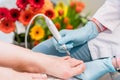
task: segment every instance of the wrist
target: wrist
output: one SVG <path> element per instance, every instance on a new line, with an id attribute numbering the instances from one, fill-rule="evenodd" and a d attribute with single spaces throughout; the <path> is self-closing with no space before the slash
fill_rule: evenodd
<path id="1" fill-rule="evenodd" d="M 106 27 L 101 24 L 97 19 L 93 18 L 90 20 L 96 24 L 96 27 L 99 32 L 104 32 L 102 31 L 106 30 Z"/>
<path id="2" fill-rule="evenodd" d="M 86 26 L 87 26 L 86 29 L 87 27 L 86 32 L 86 34 L 88 34 L 88 40 L 90 40 L 96 37 L 99 33 L 98 29 L 97 28 L 95 23 L 91 21 L 89 21 Z M 90 33 L 88 33 L 88 32 L 89 32 Z"/>

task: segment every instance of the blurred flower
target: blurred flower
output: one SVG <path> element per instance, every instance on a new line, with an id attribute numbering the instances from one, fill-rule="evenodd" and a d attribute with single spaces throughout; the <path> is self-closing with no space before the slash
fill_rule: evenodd
<path id="1" fill-rule="evenodd" d="M 76 2 L 72 1 L 71 0 L 70 5 L 71 8 L 75 7 L 75 3 Z"/>
<path id="2" fill-rule="evenodd" d="M 61 26 L 59 22 L 56 22 L 55 25 L 58 30 L 60 30 Z"/>
<path id="3" fill-rule="evenodd" d="M 39 44 L 41 42 L 39 41 L 34 41 L 33 45 L 35 46 Z"/>
<path id="4" fill-rule="evenodd" d="M 51 34 L 49 37 L 48 35 L 48 39 L 52 38 Z"/>
<path id="5" fill-rule="evenodd" d="M 62 9 L 58 11 L 59 16 L 63 16 L 64 14 L 64 9 L 63 11 Z"/>
<path id="6" fill-rule="evenodd" d="M 26 11 L 21 11 L 19 19 L 20 23 L 21 22 L 26 26 L 30 21 L 33 16 L 33 13 L 29 10 L 24 10 Z"/>
<path id="7" fill-rule="evenodd" d="M 32 7 L 38 8 L 42 8 L 44 4 L 44 0 L 29 0 L 29 4 L 30 3 Z"/>
<path id="8" fill-rule="evenodd" d="M 14 9 L 14 8 L 10 10 L 11 18 L 11 20 L 15 21 L 18 20 L 18 19 L 20 15 L 20 11 L 18 9 Z"/>
<path id="9" fill-rule="evenodd" d="M 31 10 L 31 12 L 35 15 L 39 13 L 41 13 L 41 9 L 33 7 L 30 6 L 29 10 Z"/>
<path id="10" fill-rule="evenodd" d="M 60 2 L 55 6 L 56 16 L 60 16 L 59 15 L 62 11 L 63 16 L 66 16 L 68 8 L 63 2 Z"/>
<path id="11" fill-rule="evenodd" d="M 8 9 L 6 8 L 1 7 L 0 10 L 0 19 L 5 17 L 9 18 L 10 17 L 10 13 Z"/>
<path id="12" fill-rule="evenodd" d="M 82 11 L 85 6 L 84 3 L 80 2 L 76 2 L 76 12 L 79 13 Z"/>
<path id="13" fill-rule="evenodd" d="M 14 31 L 15 29 L 15 23 L 11 20 L 6 18 L 4 19 L 0 22 L 0 30 L 4 32 L 5 33 L 9 33 Z"/>
<path id="14" fill-rule="evenodd" d="M 82 2 L 77 1 L 76 4 L 76 6 L 78 6 L 82 8 L 82 10 L 85 6 L 86 5 Z"/>
<path id="15" fill-rule="evenodd" d="M 43 0 L 45 1 L 43 7 L 41 9 L 41 13 L 45 13 L 48 9 L 54 9 L 53 6 L 53 5 L 50 0 Z"/>
<path id="16" fill-rule="evenodd" d="M 75 9 L 77 13 L 79 13 L 84 9 L 82 7 L 78 6 L 76 6 L 76 9 Z"/>
<path id="17" fill-rule="evenodd" d="M 73 29 L 73 26 L 70 24 L 69 23 L 66 27 L 66 29 Z"/>
<path id="18" fill-rule="evenodd" d="M 69 18 L 67 17 L 65 17 L 63 21 L 65 24 L 69 23 Z"/>
<path id="19" fill-rule="evenodd" d="M 30 35 L 32 39 L 37 41 L 38 40 L 42 39 L 44 37 L 45 33 L 42 27 L 37 25 L 35 25 L 35 27 L 34 25 L 30 31 Z"/>
<path id="20" fill-rule="evenodd" d="M 17 6 L 21 9 L 25 9 L 28 3 L 29 3 L 28 0 L 17 0 L 16 5 L 17 3 Z"/>
<path id="21" fill-rule="evenodd" d="M 54 10 L 48 9 L 45 13 L 45 15 L 52 19 L 56 18 L 55 17 L 55 15 Z"/>

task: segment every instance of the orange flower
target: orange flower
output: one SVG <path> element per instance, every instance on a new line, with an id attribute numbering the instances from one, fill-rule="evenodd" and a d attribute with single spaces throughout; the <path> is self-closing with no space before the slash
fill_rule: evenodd
<path id="1" fill-rule="evenodd" d="M 70 3 L 70 7 L 73 8 L 75 7 L 76 12 L 78 13 L 82 11 L 84 9 L 85 5 L 83 2 L 77 1 L 73 1 Z"/>
<path id="2" fill-rule="evenodd" d="M 69 23 L 66 27 L 66 29 L 73 29 L 73 26 L 70 24 Z"/>
<path id="3" fill-rule="evenodd" d="M 75 2 L 73 1 L 71 1 L 70 6 L 71 8 L 75 7 Z"/>
<path id="4" fill-rule="evenodd" d="M 86 5 L 82 2 L 78 2 L 80 1 L 76 2 L 76 6 L 79 6 L 83 9 L 85 6 Z"/>
<path id="5" fill-rule="evenodd" d="M 5 33 L 9 33 L 14 31 L 15 29 L 15 23 L 11 20 L 7 19 L 3 19 L 0 23 L 0 30 L 4 32 Z"/>
<path id="6" fill-rule="evenodd" d="M 64 15 L 64 9 L 63 11 L 62 9 L 58 11 L 58 13 L 60 16 Z"/>
<path id="7" fill-rule="evenodd" d="M 23 23 L 25 26 L 28 25 L 28 24 L 33 16 L 33 13 L 29 10 L 25 10 L 27 11 L 21 11 L 19 19 L 19 21 Z"/>
<path id="8" fill-rule="evenodd" d="M 39 44 L 41 42 L 39 41 L 34 41 L 33 45 L 34 43 L 34 47 L 35 46 Z"/>
<path id="9" fill-rule="evenodd" d="M 49 0 L 45 0 L 43 7 L 41 8 L 41 12 L 44 13 L 49 9 L 53 9 L 52 10 L 54 9 L 53 6 L 52 2 Z"/>
<path id="10" fill-rule="evenodd" d="M 58 30 L 60 30 L 61 26 L 60 27 L 60 23 L 56 22 L 55 25 Z"/>
<path id="11" fill-rule="evenodd" d="M 50 36 L 49 34 L 48 39 L 52 38 L 51 34 Z"/>
<path id="12" fill-rule="evenodd" d="M 77 1 L 76 4 L 76 12 L 78 13 L 82 11 L 84 9 L 85 5 L 83 2 L 81 2 Z"/>
<path id="13" fill-rule="evenodd" d="M 69 21 L 69 18 L 67 17 L 65 17 L 63 21 L 66 25 Z"/>
<path id="14" fill-rule="evenodd" d="M 39 13 L 42 13 L 40 8 L 35 8 L 30 6 L 29 9 L 30 11 L 31 9 L 31 12 L 35 15 Z"/>
<path id="15" fill-rule="evenodd" d="M 79 13 L 84 9 L 80 6 L 76 6 L 75 10 L 76 10 L 77 13 Z"/>

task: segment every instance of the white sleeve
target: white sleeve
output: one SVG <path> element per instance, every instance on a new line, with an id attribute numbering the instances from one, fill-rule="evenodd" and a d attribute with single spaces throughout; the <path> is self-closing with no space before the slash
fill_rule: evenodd
<path id="1" fill-rule="evenodd" d="M 98 10 L 93 17 L 94 18 L 96 19 L 103 25 L 107 28 L 111 30 L 112 32 L 116 27 L 120 26 L 120 0 L 106 0 L 106 1 L 100 9 L 98 9 Z"/>

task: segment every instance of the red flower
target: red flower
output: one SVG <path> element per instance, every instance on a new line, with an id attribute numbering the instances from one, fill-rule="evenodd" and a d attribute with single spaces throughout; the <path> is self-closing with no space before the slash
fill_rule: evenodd
<path id="1" fill-rule="evenodd" d="M 25 9 L 28 3 L 29 3 L 28 0 L 17 0 L 16 5 L 17 3 L 17 6 L 21 9 Z"/>
<path id="2" fill-rule="evenodd" d="M 20 11 L 18 9 L 14 9 L 14 8 L 10 10 L 11 18 L 11 20 L 15 21 L 18 20 L 18 19 L 20 15 Z"/>
<path id="3" fill-rule="evenodd" d="M 31 11 L 27 10 L 25 11 L 21 11 L 19 19 L 19 21 L 23 23 L 25 26 L 28 25 L 28 24 L 33 16 L 33 13 Z"/>
<path id="4" fill-rule="evenodd" d="M 32 7 L 38 8 L 42 8 L 44 4 L 44 0 L 29 0 L 29 4 L 30 3 Z"/>
<path id="5" fill-rule="evenodd" d="M 9 18 L 10 17 L 10 13 L 8 9 L 6 8 L 2 8 L 1 6 L 0 11 L 0 19 L 5 17 Z"/>
<path id="6" fill-rule="evenodd" d="M 47 16 L 52 19 L 55 18 L 55 14 L 53 10 L 51 9 L 50 9 L 46 11 L 45 14 Z"/>
<path id="7" fill-rule="evenodd" d="M 6 33 L 9 33 L 14 31 L 15 29 L 15 23 L 9 19 L 6 18 L 4 19 L 0 22 L 0 30 Z"/>

